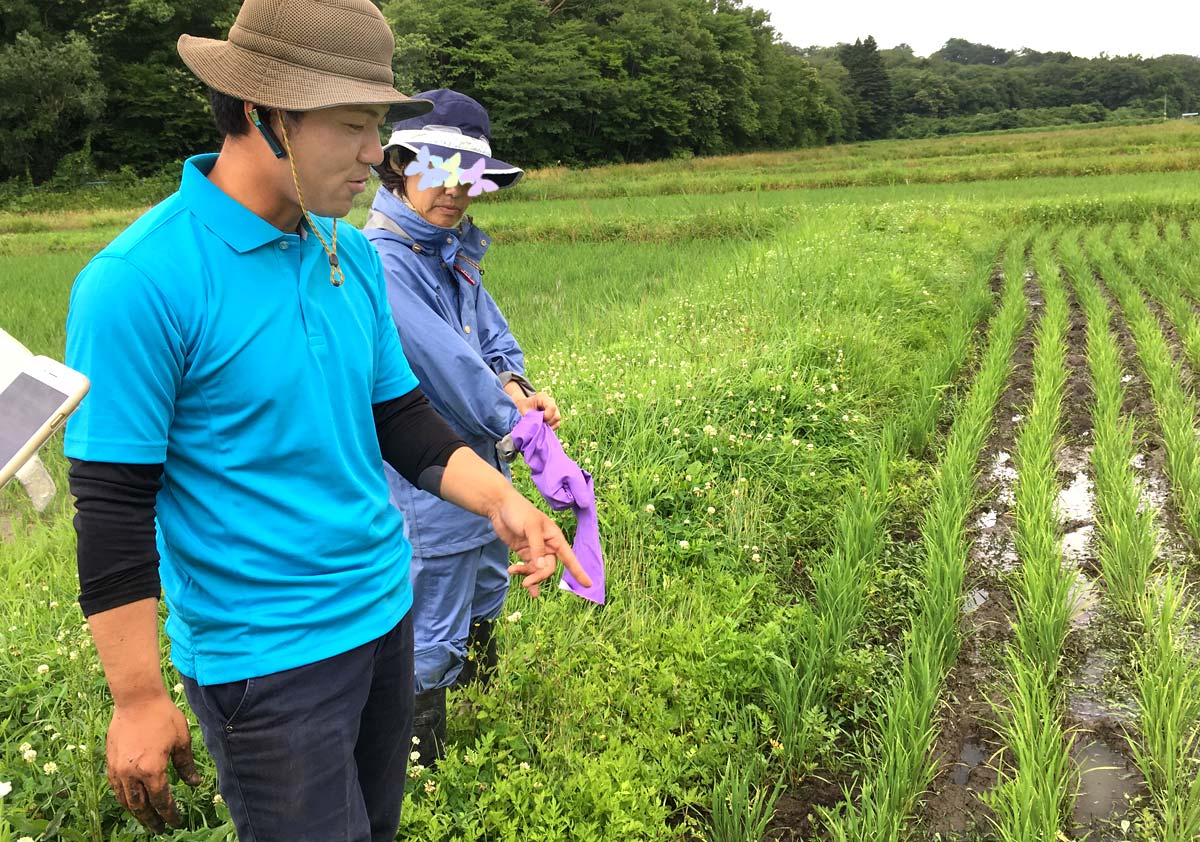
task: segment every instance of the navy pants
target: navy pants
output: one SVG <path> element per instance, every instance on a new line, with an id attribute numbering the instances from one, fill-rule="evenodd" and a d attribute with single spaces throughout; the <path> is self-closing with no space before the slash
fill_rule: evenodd
<path id="1" fill-rule="evenodd" d="M 186 693 L 217 768 L 219 789 L 232 814 L 240 842 L 393 842 L 398 828 L 412 728 L 413 702 L 413 628 L 411 612 L 384 636 L 342 654 L 312 664 L 260 677 L 224 684 L 202 686 L 184 677 Z"/>

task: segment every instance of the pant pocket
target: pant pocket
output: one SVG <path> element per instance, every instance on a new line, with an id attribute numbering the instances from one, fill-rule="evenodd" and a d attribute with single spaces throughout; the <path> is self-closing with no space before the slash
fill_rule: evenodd
<path id="1" fill-rule="evenodd" d="M 255 688 L 260 679 L 251 678 L 243 680 L 201 687 L 207 705 L 226 730 L 231 729 L 243 719 L 253 697 Z"/>

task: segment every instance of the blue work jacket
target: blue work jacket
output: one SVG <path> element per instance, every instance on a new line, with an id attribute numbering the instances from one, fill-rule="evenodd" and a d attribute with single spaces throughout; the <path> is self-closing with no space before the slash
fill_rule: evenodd
<path id="1" fill-rule="evenodd" d="M 524 356 L 501 312 L 483 285 L 480 264 L 491 239 L 466 217 L 456 229 L 432 225 L 382 186 L 376 195 L 364 232 L 375 245 L 383 262 L 389 304 L 407 359 L 432 405 L 480 457 L 510 477 L 507 465 L 497 456 L 496 443 L 508 435 L 520 417 L 512 399 L 503 389 L 501 376 L 507 372 L 524 377 Z M 418 489 L 385 465 L 393 503 L 402 511 L 415 556 L 438 556 L 467 551 L 497 539 L 489 521 Z"/>

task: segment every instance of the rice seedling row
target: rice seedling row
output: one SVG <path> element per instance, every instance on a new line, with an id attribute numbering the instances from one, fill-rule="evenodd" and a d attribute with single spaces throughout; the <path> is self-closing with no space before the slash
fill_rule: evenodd
<path id="1" fill-rule="evenodd" d="M 1131 467 L 1135 459 L 1132 422 L 1120 416 L 1121 393 L 1119 352 L 1107 329 L 1110 314 L 1097 286 L 1085 269 L 1081 255 L 1072 241 L 1065 262 L 1097 325 L 1088 345 L 1097 379 L 1097 433 L 1095 453 L 1103 562 L 1109 597 L 1131 624 L 1130 635 L 1134 640 L 1134 686 L 1137 716 L 1129 738 L 1130 749 L 1149 792 L 1152 806 L 1140 830 L 1149 838 L 1167 840 L 1195 839 L 1200 830 L 1200 786 L 1197 782 L 1197 741 L 1200 736 L 1200 666 L 1192 642 L 1193 608 L 1179 572 L 1160 563 L 1154 507 L 1140 505 L 1142 496 Z M 1128 266 L 1138 266 L 1137 254 L 1126 248 L 1124 253 Z M 1145 227 L 1138 232 L 1143 245 L 1157 236 Z"/>
<path id="2" fill-rule="evenodd" d="M 1067 377 L 1065 339 L 1069 324 L 1067 298 L 1049 251 L 1049 235 L 1044 232 L 1034 239 L 1032 255 L 1046 306 L 1037 330 L 1033 393 L 1016 445 L 1015 538 L 1019 564 L 1012 590 L 1016 617 L 1012 642 L 1004 657 L 1005 673 L 1001 680 L 1003 700 L 998 707 L 998 728 L 1005 750 L 1000 759 L 1000 781 L 984 800 L 994 812 L 996 837 L 1007 842 L 1053 839 L 1065 828 L 1070 809 L 1069 793 L 1073 773 L 1063 719 L 1065 704 L 1060 672 L 1064 645 L 1070 625 L 1073 576 L 1064 568 L 1056 505 L 1060 489 L 1057 481 L 1056 454 L 1061 428 L 1063 394 Z"/>
<path id="3" fill-rule="evenodd" d="M 992 324 L 989 343 L 976 378 L 952 426 L 940 462 L 934 501 L 922 524 L 923 584 L 916 615 L 905 637 L 898 680 L 887 695 L 867 742 L 865 768 L 853 797 L 848 786 L 845 801 L 837 810 L 824 812 L 829 836 L 838 840 L 898 839 L 917 799 L 934 773 L 928 754 L 934 733 L 932 722 L 941 683 L 956 654 L 959 642 L 957 628 L 966 563 L 966 519 L 974 503 L 975 467 L 991 426 L 994 410 L 1009 374 L 1012 354 L 1028 313 L 1021 260 L 1022 242 L 1009 245 L 1001 308 Z"/>
<path id="4" fill-rule="evenodd" d="M 1105 229 L 1092 229 L 1086 239 L 1087 251 L 1094 266 L 1119 303 L 1133 336 L 1139 358 L 1153 396 L 1159 426 L 1167 453 L 1167 472 L 1171 482 L 1171 495 L 1183 527 L 1192 541 L 1200 541 L 1200 444 L 1195 435 L 1197 413 L 1194 399 L 1183 389 L 1183 370 L 1175 360 L 1159 320 L 1150 309 L 1137 283 L 1104 240 Z"/>
<path id="5" fill-rule="evenodd" d="M 1076 228 L 1058 240 L 1058 256 L 1087 318 L 1087 355 L 1092 381 L 1093 449 L 1091 459 L 1095 484 L 1099 549 L 1098 560 L 1106 597 L 1123 617 L 1131 621 L 1140 616 L 1140 603 L 1157 555 L 1157 532 L 1153 509 L 1142 506 L 1142 494 L 1133 465 L 1138 455 L 1134 420 L 1122 412 L 1127 400 L 1121 350 L 1111 330 L 1112 314 L 1079 247 L 1080 232 Z"/>
<path id="6" fill-rule="evenodd" d="M 1122 238 L 1120 245 L 1125 266 L 1133 270 L 1135 266 L 1144 265 L 1147 270 L 1140 275 L 1145 280 L 1147 290 L 1169 321 L 1168 328 L 1178 346 L 1187 381 L 1194 394 L 1195 388 L 1195 373 L 1200 370 L 1200 315 L 1195 304 L 1183 291 L 1182 276 L 1184 272 L 1177 250 L 1172 248 L 1159 234 L 1157 226 L 1150 221 L 1138 227 L 1135 240 Z"/>
<path id="7" fill-rule="evenodd" d="M 1130 738 L 1130 747 L 1150 791 L 1151 810 L 1143 830 L 1147 838 L 1169 842 L 1183 842 L 1200 838 L 1200 659 L 1197 655 L 1195 600 L 1178 575 L 1167 573 L 1156 581 L 1140 602 L 1142 635 L 1137 648 L 1134 681 L 1138 703 L 1137 733 Z"/>
<path id="8" fill-rule="evenodd" d="M 798 782 L 810 768 L 815 740 L 828 726 L 828 717 L 822 716 L 833 683 L 831 678 L 853 645 L 863 620 L 865 595 L 886 540 L 884 519 L 893 496 L 890 466 L 908 454 L 920 456 L 936 425 L 944 393 L 968 358 L 977 325 L 989 301 L 979 296 L 966 295 L 961 302 L 961 309 L 946 331 L 941 352 L 929 357 L 916 378 L 918 387 L 904 413 L 884 426 L 879 446 L 867 454 L 857 483 L 851 485 L 837 519 L 834 547 L 827 558 L 814 570 L 812 604 L 816 621 L 795 630 L 788 651 L 772 658 L 768 698 L 779 726 L 783 762 L 789 779 Z"/>

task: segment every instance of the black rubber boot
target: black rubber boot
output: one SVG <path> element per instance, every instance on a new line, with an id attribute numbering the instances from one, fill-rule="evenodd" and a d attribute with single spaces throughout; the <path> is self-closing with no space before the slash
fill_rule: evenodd
<path id="1" fill-rule="evenodd" d="M 413 746 L 413 750 L 419 753 L 418 764 L 432 768 L 444 755 L 446 740 L 446 687 L 434 690 L 416 694 L 415 698 L 413 724 L 413 735 L 418 741 Z"/>
<path id="2" fill-rule="evenodd" d="M 484 620 L 473 623 L 469 633 L 467 645 L 467 656 L 462 669 L 453 686 L 462 687 L 477 681 L 482 690 L 486 690 L 495 671 L 498 661 L 497 645 L 494 633 L 494 621 Z"/>

